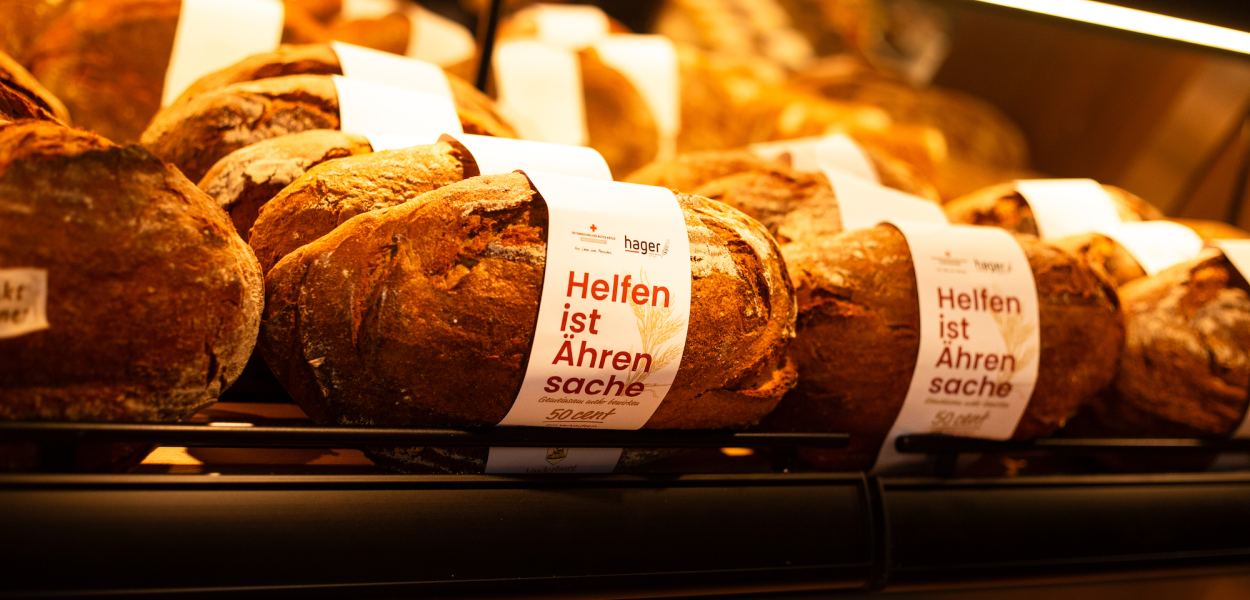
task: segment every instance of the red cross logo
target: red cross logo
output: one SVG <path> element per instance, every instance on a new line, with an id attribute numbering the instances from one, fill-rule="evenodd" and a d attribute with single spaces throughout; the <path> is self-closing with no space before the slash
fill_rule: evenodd
<path id="1" fill-rule="evenodd" d="M 593 224 L 589 227 L 592 232 L 596 232 L 598 228 L 597 227 L 597 226 Z"/>

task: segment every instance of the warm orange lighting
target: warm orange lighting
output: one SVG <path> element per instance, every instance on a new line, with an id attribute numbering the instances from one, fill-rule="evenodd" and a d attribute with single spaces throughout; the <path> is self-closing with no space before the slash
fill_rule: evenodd
<path id="1" fill-rule="evenodd" d="M 749 448 L 742 448 L 728 447 L 719 449 L 723 455 L 730 457 L 744 457 L 753 455 L 754 451 Z"/>
<path id="2" fill-rule="evenodd" d="M 1090 0 L 977 0 L 984 3 L 1079 21 L 1092 24 L 1246 54 L 1250 54 L 1250 33 L 1232 29 Z"/>

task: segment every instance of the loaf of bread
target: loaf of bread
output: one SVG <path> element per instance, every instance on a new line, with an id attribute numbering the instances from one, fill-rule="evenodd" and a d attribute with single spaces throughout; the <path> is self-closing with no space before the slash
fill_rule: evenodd
<path id="1" fill-rule="evenodd" d="M 29 56 L 29 67 L 37 78 L 66 103 L 78 124 L 119 142 L 135 141 L 159 108 L 183 0 L 77 0 L 69 5 L 34 43 Z M 325 41 L 324 35 L 302 11 L 294 2 L 286 2 L 286 20 L 283 37 L 285 41 L 297 43 Z"/>
<path id="2" fill-rule="evenodd" d="M 768 429 L 798 431 L 820 430 L 850 432 L 852 448 L 845 452 L 814 452 L 815 461 L 843 468 L 863 468 L 872 464 L 906 397 L 919 351 L 920 322 L 915 273 L 905 237 L 892 227 L 884 225 L 784 247 L 799 306 L 798 335 L 790 350 L 802 374 L 798 385 L 764 424 Z M 1020 238 L 1038 287 L 1041 349 L 1037 382 L 1028 406 L 1012 438 L 1027 439 L 1048 435 L 1063 426 L 1090 398 L 1110 383 L 1125 335 L 1114 289 L 1075 257 L 1032 238 Z"/>
<path id="3" fill-rule="evenodd" d="M 263 206 L 250 234 L 249 242 L 256 253 L 264 272 L 268 272 L 279 260 L 298 248 L 316 240 L 356 215 L 410 201 L 425 193 L 479 174 L 468 152 L 453 143 L 441 142 L 435 144 L 380 152 L 340 159 L 317 166 L 288 186 Z"/>
<path id="4" fill-rule="evenodd" d="M 1204 219 L 1196 219 L 1180 218 L 1170 220 L 1190 228 L 1204 240 L 1233 239 L 1245 239 L 1250 238 L 1250 232 L 1235 226 L 1219 221 Z"/>
<path id="5" fill-rule="evenodd" d="M 1217 250 L 1206 250 L 1198 259 L 1174 266 L 1158 274 L 1131 282 L 1119 290 L 1127 333 L 1124 351 L 1120 358 L 1113 393 L 1103 395 L 1088 411 L 1098 433 L 1115 436 L 1224 437 L 1233 433 L 1246 413 L 1250 386 L 1250 299 L 1244 279 Z"/>
<path id="6" fill-rule="evenodd" d="M 331 77 L 324 75 L 295 75 L 238 83 L 187 98 L 162 111 L 143 135 L 142 143 L 157 156 L 178 166 L 190 178 L 200 180 L 212 165 L 233 151 L 266 139 L 313 129 L 338 129 L 340 124 L 337 90 Z M 472 120 L 471 114 L 461 113 L 461 124 L 466 132 L 487 135 L 508 135 L 512 131 L 496 129 L 493 124 Z"/>
<path id="7" fill-rule="evenodd" d="M 1097 233 L 1091 233 L 1070 236 L 1054 240 L 1051 243 L 1069 253 L 1081 258 L 1087 265 L 1113 284 L 1117 288 L 1129 282 L 1147 276 L 1146 272 L 1129 251 L 1111 237 Z"/>
<path id="8" fill-rule="evenodd" d="M 236 229 L 243 238 L 247 239 L 261 207 L 276 195 L 314 166 L 333 159 L 371 152 L 373 147 L 363 137 L 334 130 L 318 129 L 264 140 L 230 153 L 213 165 L 199 182 L 199 187 L 215 199 L 219 205 L 228 212 Z"/>
<path id="9" fill-rule="evenodd" d="M 0 117 L 7 120 L 32 119 L 54 120 L 63 123 L 69 123 L 69 115 L 64 105 L 46 89 L 25 69 L 8 55 L 0 51 Z"/>
<path id="10" fill-rule="evenodd" d="M 235 232 L 224 212 L 179 172 L 137 147 L 119 147 L 98 136 L 44 121 L 23 121 L 0 126 L 0 251 L 0 271 L 21 268 L 46 270 L 46 328 L 0 339 L 0 418 L 147 421 L 181 420 L 213 401 L 240 373 L 256 342 L 263 299 L 262 275 L 253 254 Z"/>
<path id="11" fill-rule="evenodd" d="M 329 44 L 290 44 L 281 46 L 273 52 L 254 55 L 232 66 L 204 76 L 191 85 L 175 103 L 183 103 L 191 97 L 236 83 L 292 75 L 342 75 L 343 71 L 338 56 Z M 449 75 L 448 81 L 457 105 L 457 109 L 466 128 L 490 132 L 493 136 L 516 137 L 514 129 L 498 112 L 490 99 L 462 79 L 454 75 Z"/>
<path id="12" fill-rule="evenodd" d="M 954 200 L 945 205 L 944 209 L 951 222 L 958 223 L 1001 227 L 1016 233 L 1032 235 L 1038 235 L 1039 231 L 1028 203 L 1016 188 L 1015 181 L 989 187 Z M 1128 221 L 1156 220 L 1163 218 L 1163 214 L 1149 203 L 1126 190 L 1110 185 L 1102 185 L 1103 189 L 1110 195 L 1121 220 Z"/>
<path id="13" fill-rule="evenodd" d="M 321 422 L 401 426 L 487 426 L 497 424 L 510 408 L 521 385 L 534 332 L 545 264 L 547 209 L 523 173 L 476 177 L 433 191 L 405 204 L 361 214 L 284 258 L 267 275 L 267 306 L 261 351 L 275 373 L 305 410 Z M 689 328 L 681 366 L 667 396 L 645 427 L 650 428 L 720 428 L 749 426 L 767 414 L 794 384 L 795 372 L 784 351 L 793 334 L 795 310 L 789 280 L 774 242 L 757 222 L 727 207 L 695 196 L 678 195 L 692 243 L 692 293 Z"/>

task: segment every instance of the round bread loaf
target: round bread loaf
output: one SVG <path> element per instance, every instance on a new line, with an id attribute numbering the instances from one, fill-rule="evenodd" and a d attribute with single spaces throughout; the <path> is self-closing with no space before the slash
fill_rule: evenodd
<path id="1" fill-rule="evenodd" d="M 989 187 L 954 200 L 945 205 L 944 209 L 951 222 L 956 223 L 1002 227 L 1015 233 L 1033 235 L 1039 234 L 1033 214 L 1027 202 L 1017 189 L 1014 181 Z M 1164 215 L 1156 208 L 1130 192 L 1114 186 L 1101 185 L 1111 197 L 1122 221 L 1137 221 L 1162 219 Z"/>
<path id="2" fill-rule="evenodd" d="M 119 142 L 134 142 L 160 107 L 165 77 L 173 48 L 182 0 L 78 0 L 69 5 L 33 44 L 28 63 L 34 75 L 67 104 L 78 124 Z M 289 42 L 313 42 L 327 38 L 295 3 L 287 2 L 283 39 Z"/>
<path id="3" fill-rule="evenodd" d="M 1171 267 L 1158 274 L 1131 282 L 1119 290 L 1127 334 L 1112 394 L 1105 394 L 1091 407 L 1090 414 L 1100 434 L 1122 436 L 1225 437 L 1232 434 L 1246 413 L 1250 386 L 1250 300 L 1245 281 L 1218 250 L 1207 250 L 1198 259 Z"/>
<path id="4" fill-rule="evenodd" d="M 864 468 L 871 465 L 904 403 L 917 360 L 920 321 L 914 268 L 905 238 L 894 227 L 883 226 L 847 232 L 833 238 L 785 246 L 784 250 L 799 304 L 798 335 L 790 350 L 802 374 L 798 385 L 764 424 L 768 429 L 842 431 L 851 433 L 851 448 L 845 452 L 813 451 L 814 460 L 844 468 Z M 1125 334 L 1113 288 L 1073 256 L 1037 240 L 1020 237 L 1038 288 L 1041 351 L 1037 382 L 1029 404 L 1015 430 L 1013 439 L 1043 437 L 1059 429 L 1094 395 L 1111 382 Z"/>
<path id="5" fill-rule="evenodd" d="M 523 173 L 475 177 L 431 192 L 411 202 L 359 215 L 281 260 L 267 275 L 267 302 L 261 354 L 300 405 L 318 421 L 349 424 L 425 426 L 487 426 L 497 424 L 508 411 L 522 382 L 535 326 L 546 258 L 546 207 Z M 795 309 L 788 277 L 772 239 L 758 223 L 732 209 L 696 196 L 678 195 L 691 240 L 692 294 L 688 335 L 680 369 L 666 398 L 647 424 L 647 428 L 719 428 L 748 426 L 768 414 L 795 381 L 795 372 L 784 351 L 793 333 Z"/>
<path id="6" fill-rule="evenodd" d="M 230 215 L 236 230 L 246 240 L 262 206 L 314 166 L 333 159 L 372 152 L 372 147 L 364 137 L 333 130 L 318 129 L 264 140 L 230 153 L 213 165 L 199 182 L 199 187 L 215 199 Z"/>
<path id="7" fill-rule="evenodd" d="M 63 123 L 69 123 L 69 115 L 64 105 L 38 82 L 30 73 L 9 56 L 0 51 L 0 117 L 7 120 L 36 119 L 59 121 Z"/>
<path id="8" fill-rule="evenodd" d="M 293 44 L 281 46 L 273 52 L 254 55 L 222 70 L 206 75 L 191 85 L 174 104 L 185 102 L 190 98 L 205 92 L 216 90 L 235 83 L 293 75 L 343 75 L 342 67 L 332 46 L 325 44 Z M 497 111 L 493 101 L 462 79 L 453 74 L 447 78 L 457 105 L 457 109 L 466 129 L 487 132 L 491 135 L 506 137 L 517 137 L 514 129 Z"/>
<path id="9" fill-rule="evenodd" d="M 331 77 L 323 75 L 295 75 L 238 83 L 187 98 L 162 111 L 143 134 L 142 143 L 157 156 L 178 166 L 190 178 L 200 180 L 215 163 L 233 151 L 266 139 L 314 129 L 339 129 L 340 123 L 337 89 Z M 512 131 L 495 129 L 492 125 L 473 120 L 461 112 L 461 123 L 466 133 L 508 136 Z"/>
<path id="10" fill-rule="evenodd" d="M 1130 282 L 1148 275 L 1129 251 L 1113 239 L 1102 234 L 1091 233 L 1065 237 L 1054 240 L 1052 244 L 1084 260 L 1087 265 L 1113 284 L 1117 288 Z"/>
<path id="11" fill-rule="evenodd" d="M 119 147 L 95 135 L 42 121 L 25 121 L 0 126 L 0 231 L 0 271 L 17 268 L 46 270 L 46 311 L 48 328 L 0 339 L 0 418 L 150 421 L 180 420 L 211 403 L 239 375 L 256 342 L 262 306 L 262 275 L 251 251 L 236 234 L 225 213 L 175 169 L 136 147 Z"/>
<path id="12" fill-rule="evenodd" d="M 316 240 L 356 215 L 410 201 L 427 192 L 478 174 L 478 170 L 469 153 L 456 144 L 441 142 L 436 144 L 380 152 L 340 159 L 317 166 L 283 190 L 263 207 L 249 239 L 265 273 L 280 260 L 299 247 Z"/>

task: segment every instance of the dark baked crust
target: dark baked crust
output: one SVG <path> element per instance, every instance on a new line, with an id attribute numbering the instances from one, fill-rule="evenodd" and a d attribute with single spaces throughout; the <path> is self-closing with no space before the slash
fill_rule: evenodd
<path id="1" fill-rule="evenodd" d="M 211 196 L 229 213 L 236 229 L 243 238 L 247 239 L 261 207 L 276 195 L 314 166 L 333 159 L 371 152 L 372 148 L 367 140 L 362 137 L 334 130 L 311 130 L 261 141 L 232 152 L 217 162 L 199 182 L 199 187 Z"/>
<path id="2" fill-rule="evenodd" d="M 9 56 L 0 51 L 0 117 L 7 120 L 30 119 L 52 120 L 68 124 L 69 116 L 63 104 L 47 90 L 27 71 Z"/>
<path id="3" fill-rule="evenodd" d="M 1147 275 L 1135 258 L 1122 246 L 1114 240 L 1102 234 L 1090 233 L 1061 238 L 1051 242 L 1056 246 L 1084 260 L 1087 265 L 1113 284 L 1116 288 Z"/>
<path id="4" fill-rule="evenodd" d="M 1217 250 L 1207 250 L 1200 258 L 1128 284 L 1119 290 L 1128 334 L 1115 382 L 1115 393 L 1103 396 L 1092 412 L 1102 433 L 1113 435 L 1222 437 L 1232 434 L 1247 409 L 1247 391 L 1250 386 L 1250 297 L 1240 276 Z"/>
<path id="5" fill-rule="evenodd" d="M 158 112 L 181 9 L 181 0 L 92 0 L 73 2 L 34 43 L 29 60 L 32 73 L 67 104 L 77 124 L 120 142 L 136 141 L 151 117 Z M 298 7 L 288 5 L 284 39 L 291 41 L 316 41 L 320 34 L 303 30 Z"/>
<path id="6" fill-rule="evenodd" d="M 408 203 L 360 215 L 281 260 L 269 273 L 262 355 L 305 410 L 323 422 L 402 425 L 482 426 L 495 424 L 506 414 L 520 386 L 536 320 L 545 263 L 546 208 L 523 174 L 477 177 L 436 190 Z M 721 204 L 681 194 L 693 251 L 691 317 L 683 362 L 669 395 L 648 423 L 647 428 L 702 428 L 747 426 L 761 419 L 793 384 L 795 373 L 783 352 L 793 333 L 794 306 L 789 281 L 774 243 L 759 224 Z"/>
<path id="7" fill-rule="evenodd" d="M 359 214 L 413 200 L 422 194 L 478 174 L 476 165 L 466 162 L 467 152 L 451 144 L 441 142 L 436 144 L 374 153 L 341 159 L 317 166 L 283 190 L 263 207 L 249 239 L 265 272 L 290 252 L 321 237 L 349 219 Z"/>
<path id="8" fill-rule="evenodd" d="M 851 450 L 819 457 L 845 468 L 862 468 L 872 463 L 905 400 L 919 349 L 919 310 L 914 270 L 904 236 L 891 226 L 878 226 L 870 229 L 851 231 L 831 239 L 787 245 L 784 249 L 799 303 L 798 337 L 790 349 L 802 375 L 797 389 L 784 400 L 765 425 L 773 429 L 842 431 L 852 433 Z M 1028 238 L 1020 238 L 1039 290 L 1041 353 L 1037 383 L 1031 401 L 1014 433 L 1014 439 L 1036 438 L 1056 431 L 1094 395 L 1110 383 L 1125 333 L 1112 287 L 1075 258 L 1047 244 Z"/>
<path id="9" fill-rule="evenodd" d="M 47 329 L 0 340 L 0 419 L 179 420 L 208 405 L 239 375 L 255 344 L 262 306 L 262 278 L 255 258 L 213 201 L 175 170 L 138 147 L 120 147 L 94 135 L 42 121 L 25 121 L 0 126 L 0 220 L 0 268 L 38 267 L 48 270 Z"/>
<path id="10" fill-rule="evenodd" d="M 952 223 L 956 223 L 1002 227 L 1010 231 L 1021 234 L 1038 235 L 1037 226 L 1028 204 L 1016 189 L 1015 181 L 989 187 L 954 200 L 943 207 Z M 1122 221 L 1158 220 L 1163 218 L 1163 214 L 1144 200 L 1129 192 L 1115 186 L 1103 185 L 1113 200 Z"/>

